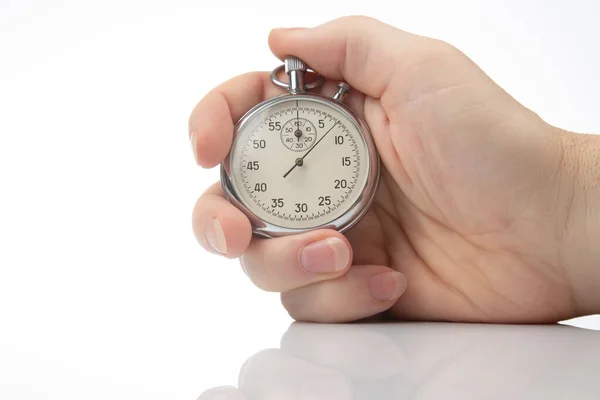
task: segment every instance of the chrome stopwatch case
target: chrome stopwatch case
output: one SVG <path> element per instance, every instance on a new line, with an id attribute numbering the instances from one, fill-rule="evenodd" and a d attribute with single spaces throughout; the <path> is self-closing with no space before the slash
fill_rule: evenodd
<path id="1" fill-rule="evenodd" d="M 308 91 L 324 83 L 321 76 L 309 83 L 305 83 L 305 74 L 309 69 L 302 60 L 295 57 L 286 57 L 284 64 L 273 70 L 270 77 L 273 83 L 288 90 L 289 92 L 262 102 L 247 112 L 235 125 L 233 143 L 228 155 L 221 165 L 221 183 L 228 200 L 242 211 L 250 219 L 254 234 L 263 237 L 276 237 L 326 228 L 344 232 L 356 224 L 368 210 L 372 203 L 377 189 L 379 177 L 379 158 L 368 126 L 341 102 L 350 88 L 346 83 L 339 83 L 337 92 L 332 98 Z M 278 77 L 284 68 L 290 83 L 283 83 Z"/>

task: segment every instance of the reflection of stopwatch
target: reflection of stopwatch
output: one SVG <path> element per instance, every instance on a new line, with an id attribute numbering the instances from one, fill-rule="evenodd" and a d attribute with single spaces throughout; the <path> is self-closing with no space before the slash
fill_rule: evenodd
<path id="1" fill-rule="evenodd" d="M 287 57 L 283 65 L 272 71 L 271 79 L 277 86 L 287 88 L 290 92 L 262 102 L 247 112 L 236 125 L 233 144 L 227 157 L 221 166 L 221 182 L 228 200 L 245 213 L 250 220 L 255 234 L 264 237 L 277 237 L 316 229 L 329 228 L 343 232 L 355 225 L 371 206 L 378 184 L 379 176 L 379 158 L 367 125 L 342 103 L 343 97 L 349 90 L 347 83 L 340 83 L 336 94 L 331 98 L 307 91 L 320 85 L 323 81 L 322 77 L 307 84 L 303 81 L 308 67 L 296 57 Z M 284 67 L 290 83 L 281 82 L 277 76 Z"/>

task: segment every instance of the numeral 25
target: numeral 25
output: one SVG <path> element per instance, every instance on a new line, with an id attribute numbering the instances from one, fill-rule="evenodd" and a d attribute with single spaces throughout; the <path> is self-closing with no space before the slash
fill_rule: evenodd
<path id="1" fill-rule="evenodd" d="M 329 196 L 321 196 L 317 199 L 319 199 L 319 206 L 322 206 L 331 205 L 331 197 Z"/>

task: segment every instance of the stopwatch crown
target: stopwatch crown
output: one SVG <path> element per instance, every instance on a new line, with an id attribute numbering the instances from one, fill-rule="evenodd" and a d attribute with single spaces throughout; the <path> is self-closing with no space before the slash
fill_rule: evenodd
<path id="1" fill-rule="evenodd" d="M 308 68 L 306 64 L 300 59 L 294 56 L 287 56 L 285 59 L 284 63 L 285 67 L 285 71 L 288 75 L 291 71 L 301 71 L 306 72 Z"/>

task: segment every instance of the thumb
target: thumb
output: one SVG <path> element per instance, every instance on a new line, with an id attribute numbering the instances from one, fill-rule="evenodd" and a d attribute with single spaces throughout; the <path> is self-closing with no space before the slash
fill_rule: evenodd
<path id="1" fill-rule="evenodd" d="M 273 29 L 269 36 L 269 45 L 272 51 L 278 58 L 283 59 L 289 54 L 299 57 L 320 74 L 329 79 L 346 81 L 353 87 L 371 97 L 380 98 L 387 88 L 395 71 L 408 68 L 423 59 L 434 40 L 405 32 L 372 18 L 360 16 L 353 16 L 340 18 L 312 28 Z"/>

